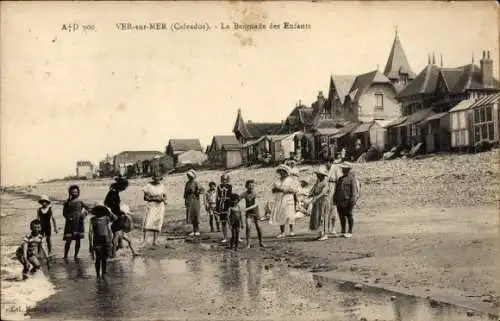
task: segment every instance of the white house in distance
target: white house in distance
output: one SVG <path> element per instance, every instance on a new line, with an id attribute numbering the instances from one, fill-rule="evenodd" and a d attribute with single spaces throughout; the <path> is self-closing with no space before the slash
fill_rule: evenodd
<path id="1" fill-rule="evenodd" d="M 94 168 L 93 164 L 89 161 L 77 161 L 76 168 L 76 177 L 81 178 L 92 178 L 94 173 Z"/>

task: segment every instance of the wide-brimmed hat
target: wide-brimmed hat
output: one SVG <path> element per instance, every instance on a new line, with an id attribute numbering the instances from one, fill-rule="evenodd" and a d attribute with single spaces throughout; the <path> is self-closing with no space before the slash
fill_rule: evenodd
<path id="1" fill-rule="evenodd" d="M 102 203 L 97 203 L 92 207 L 91 212 L 93 214 L 98 214 L 107 215 L 111 213 L 111 212 L 110 208 L 109 208 Z"/>
<path id="2" fill-rule="evenodd" d="M 283 171 L 287 173 L 287 175 L 290 175 L 291 171 L 291 168 L 289 166 L 283 164 L 279 165 L 276 169 L 276 172 Z"/>
<path id="3" fill-rule="evenodd" d="M 340 164 L 340 167 L 343 169 L 351 169 L 352 167 L 351 163 L 347 162 L 344 162 Z"/>
<path id="4" fill-rule="evenodd" d="M 51 202 L 48 196 L 44 195 L 41 195 L 39 200 L 38 201 L 39 204 L 46 203 L 50 204 Z"/>
<path id="5" fill-rule="evenodd" d="M 299 170 L 296 168 L 291 168 L 290 175 L 293 176 L 299 177 Z"/>
<path id="6" fill-rule="evenodd" d="M 190 170 L 185 174 L 188 176 L 192 178 L 196 178 L 196 172 L 194 170 Z"/>
<path id="7" fill-rule="evenodd" d="M 314 173 L 322 176 L 326 176 L 325 177 L 329 175 L 329 174 L 326 168 L 325 167 L 321 167 L 317 169 L 314 172 Z"/>

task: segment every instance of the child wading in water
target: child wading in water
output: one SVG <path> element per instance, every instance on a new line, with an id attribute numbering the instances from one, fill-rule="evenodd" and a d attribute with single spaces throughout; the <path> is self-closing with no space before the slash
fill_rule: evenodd
<path id="1" fill-rule="evenodd" d="M 103 205 L 96 205 L 92 210 L 93 217 L 90 219 L 89 236 L 89 249 L 92 259 L 95 260 L 95 268 L 97 277 L 105 276 L 107 271 L 107 261 L 112 249 L 112 242 L 113 236 L 111 231 L 110 224 L 117 219 L 117 216 L 112 213 L 110 209 Z"/>
<path id="2" fill-rule="evenodd" d="M 246 225 L 246 238 L 247 248 L 250 248 L 250 226 L 253 220 L 255 226 L 259 242 L 260 247 L 264 247 L 264 244 L 262 242 L 262 235 L 261 230 L 259 225 L 260 215 L 259 210 L 259 206 L 257 202 L 257 196 L 254 190 L 255 184 L 254 180 L 247 180 L 245 186 L 247 190 L 241 195 L 241 199 L 245 199 Z"/>
<path id="3" fill-rule="evenodd" d="M 116 255 L 116 253 L 119 249 L 123 248 L 122 244 L 124 240 L 128 244 L 128 248 L 132 251 L 133 256 L 140 256 L 135 250 L 132 245 L 132 243 L 127 234 L 132 230 L 132 218 L 130 214 L 130 210 L 129 206 L 125 204 L 120 204 L 120 210 L 122 217 L 121 229 L 113 233 L 113 247 L 117 248 L 113 248 L 114 252 L 113 254 Z M 117 218 L 120 220 L 120 217 Z M 112 226 L 113 228 L 113 223 Z"/>
<path id="4" fill-rule="evenodd" d="M 230 198 L 231 204 L 229 211 L 229 222 L 231 229 L 231 237 L 229 249 L 230 248 L 237 250 L 240 237 L 239 235 L 240 229 L 243 230 L 243 224 L 242 213 L 244 210 L 240 207 L 239 203 L 240 199 L 239 195 L 233 193 Z"/>
<path id="5" fill-rule="evenodd" d="M 66 241 L 64 251 L 64 259 L 66 259 L 69 253 L 71 242 L 75 240 L 75 247 L 74 258 L 77 259 L 78 254 L 80 247 L 80 241 L 84 236 L 84 220 L 86 216 L 88 208 L 79 198 L 80 194 L 80 188 L 76 185 L 71 185 L 68 190 L 69 196 L 63 207 L 63 215 L 66 220 L 64 230 L 64 234 L 63 239 Z"/>
<path id="6" fill-rule="evenodd" d="M 58 234 L 58 232 L 54 216 L 53 217 L 52 209 L 50 206 L 50 201 L 47 196 L 43 195 L 38 202 L 42 206 L 38 209 L 37 214 L 38 220 L 40 221 L 41 227 L 41 233 L 45 238 L 47 243 L 48 253 L 50 255 L 52 251 L 51 238 L 51 231 L 52 233 L 51 222 L 52 222 L 54 228 L 54 232 Z"/>
<path id="7" fill-rule="evenodd" d="M 50 267 L 49 263 L 48 256 L 43 246 L 42 228 L 39 220 L 34 220 L 30 222 L 30 227 L 31 233 L 24 237 L 22 245 L 18 248 L 16 252 L 16 256 L 19 261 L 23 266 L 22 275 L 25 280 L 28 276 L 28 271 L 32 274 L 39 270 L 41 266 L 39 258 L 41 252 L 46 260 L 47 267 Z M 31 271 L 30 270 L 30 265 L 32 266 Z"/>
<path id="8" fill-rule="evenodd" d="M 216 201 L 217 197 L 216 184 L 215 182 L 210 182 L 209 184 L 209 188 L 205 194 L 204 197 L 204 203 L 205 209 L 207 212 L 209 216 L 209 223 L 211 231 L 212 232 L 214 232 L 214 227 L 213 223 L 214 219 L 215 221 L 217 232 L 220 232 L 220 228 L 219 217 L 214 212 L 216 208 Z"/>

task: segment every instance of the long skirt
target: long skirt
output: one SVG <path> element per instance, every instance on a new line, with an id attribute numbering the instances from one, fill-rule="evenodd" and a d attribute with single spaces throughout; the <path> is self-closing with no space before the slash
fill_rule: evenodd
<path id="1" fill-rule="evenodd" d="M 188 224 L 199 225 L 200 215 L 201 208 L 199 199 L 191 198 L 193 199 L 191 199 L 187 201 L 187 206 L 186 210 L 187 214 L 187 220 Z"/>
<path id="2" fill-rule="evenodd" d="M 269 223 L 273 225 L 278 225 L 293 224 L 296 216 L 295 205 L 293 194 L 289 194 L 277 193 L 274 202 L 274 206 L 272 210 L 271 217 Z"/>
<path id="3" fill-rule="evenodd" d="M 325 196 L 317 200 L 313 205 L 309 225 L 310 230 L 314 231 L 322 227 L 322 223 L 327 224 L 328 220 L 329 212 L 329 202 L 330 204 L 329 198 Z"/>
<path id="4" fill-rule="evenodd" d="M 147 212 L 143 222 L 143 231 L 149 231 L 160 232 L 162 228 L 164 216 L 165 208 L 165 204 L 162 202 L 147 202 Z"/>

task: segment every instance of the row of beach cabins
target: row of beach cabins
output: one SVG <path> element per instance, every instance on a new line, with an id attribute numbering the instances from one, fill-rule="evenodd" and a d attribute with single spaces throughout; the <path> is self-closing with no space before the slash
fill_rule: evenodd
<path id="1" fill-rule="evenodd" d="M 392 150 L 393 154 L 397 148 L 415 150 L 417 154 L 460 151 L 472 151 L 479 143 L 498 144 L 500 135 L 499 131 L 500 115 L 498 107 L 500 100 L 500 93 L 479 98 L 463 100 L 446 113 L 436 113 L 431 110 L 422 110 L 407 117 L 401 117 L 391 120 L 375 120 L 368 122 L 357 122 L 326 120 L 320 121 L 318 126 L 298 131 L 291 131 L 282 123 L 279 127 L 267 129 L 269 133 L 245 142 L 239 135 L 238 120 L 232 135 L 214 136 L 210 145 L 204 150 L 199 139 L 171 139 L 163 152 L 157 151 L 125 151 L 101 161 L 97 169 L 88 161 L 77 161 L 77 177 L 99 176 L 104 177 L 119 174 L 125 176 L 148 176 L 155 171 L 166 173 L 189 168 L 232 169 L 242 166 L 276 164 L 290 159 L 307 162 L 319 162 L 334 158 L 345 148 L 348 158 L 354 161 L 366 154 L 371 149 L 377 151 L 379 156 Z M 411 142 L 409 139 L 410 131 L 415 131 L 414 125 L 418 126 L 417 134 L 413 133 Z"/>

